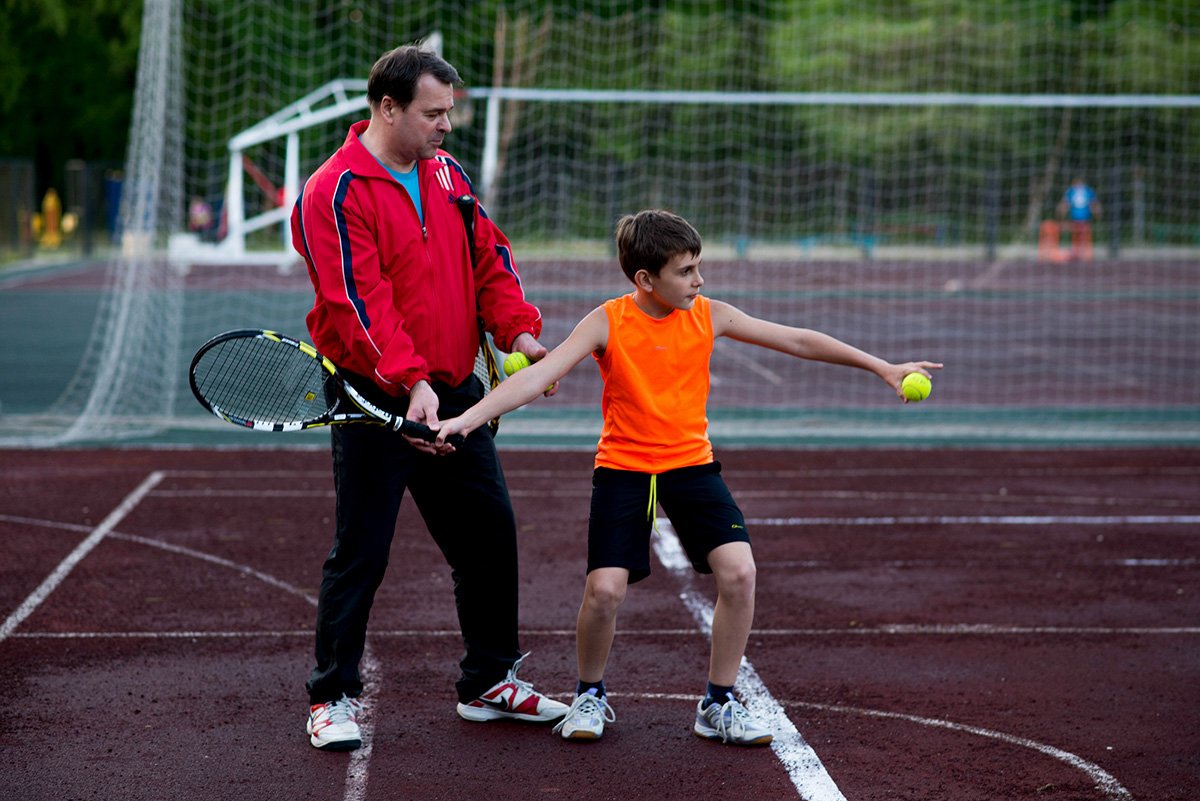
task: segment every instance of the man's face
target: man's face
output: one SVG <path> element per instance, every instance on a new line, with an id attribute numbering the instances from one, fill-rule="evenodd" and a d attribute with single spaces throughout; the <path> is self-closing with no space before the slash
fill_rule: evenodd
<path id="1" fill-rule="evenodd" d="M 453 87 L 440 81 L 431 75 L 425 74 L 419 78 L 413 100 L 405 109 L 395 107 L 390 127 L 393 152 L 401 162 L 433 158 L 452 128 L 448 116 L 454 105 Z"/>

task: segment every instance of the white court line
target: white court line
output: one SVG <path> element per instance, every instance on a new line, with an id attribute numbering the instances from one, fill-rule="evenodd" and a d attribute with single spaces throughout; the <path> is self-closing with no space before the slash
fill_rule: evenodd
<path id="1" fill-rule="evenodd" d="M 879 526 L 905 525 L 1147 525 L 1192 525 L 1200 523 L 1200 515 L 1139 515 L 1061 516 L 1057 515 L 1035 516 L 983 516 L 892 516 L 870 517 L 813 517 L 753 518 L 747 519 L 747 525 L 770 526 Z"/>
<path id="2" fill-rule="evenodd" d="M 382 675 L 382 665 L 375 656 L 368 640 L 365 646 L 360 671 L 364 686 L 363 692 L 359 699 L 364 703 L 364 712 L 359 719 L 360 732 L 362 740 L 360 748 L 352 752 L 346 771 L 344 787 L 343 801 L 363 801 L 366 797 L 370 762 L 373 751 L 373 735 L 377 711 L 367 707 L 368 700 L 377 697 Z"/>
<path id="3" fill-rule="evenodd" d="M 993 284 L 993 280 L 1003 272 L 1007 271 L 1009 265 L 1007 261 L 998 259 L 986 268 L 984 272 L 971 277 L 965 282 L 967 287 L 973 290 L 976 290 L 987 287 Z"/>
<path id="4" fill-rule="evenodd" d="M 1062 749 L 1029 739 L 1001 732 L 940 719 L 925 718 L 907 714 L 812 702 L 788 701 L 787 706 L 831 712 L 905 721 L 924 726 L 941 728 L 996 740 L 1034 750 L 1058 760 L 1085 773 L 1095 782 L 1096 789 L 1113 801 L 1133 801 L 1133 796 L 1111 775 L 1095 764 Z M 687 700 L 693 696 L 678 694 L 654 693 L 609 693 L 616 697 L 626 696 L 664 700 Z"/>
<path id="5" fill-rule="evenodd" d="M 365 707 L 369 700 L 376 697 L 382 671 L 381 665 L 368 642 L 365 647 L 360 667 L 364 688 L 359 700 L 364 703 L 364 712 L 359 721 L 362 745 L 352 753 L 346 769 L 343 801 L 362 801 L 366 796 L 370 762 L 373 751 L 373 734 L 377 712 Z M 301 598 L 315 608 L 319 602 L 317 598 L 289 583 L 245 565 L 207 553 L 149 538 L 132 535 L 113 534 L 114 538 L 118 538 L 157 548 L 221 566 L 258 580 L 270 586 Z M 311 638 L 314 632 L 308 631 L 306 635 Z M 155 493 L 157 498 L 162 493 Z"/>
<path id="6" fill-rule="evenodd" d="M 1004 491 L 996 492 L 950 492 L 946 493 L 922 491 L 798 490 L 751 490 L 738 491 L 738 498 L 773 499 L 820 499 L 885 501 L 889 500 L 942 501 L 984 501 L 1000 504 L 1019 504 L 1040 503 L 1060 506 L 1075 505 L 1106 506 L 1110 507 L 1129 506 L 1162 508 L 1181 507 L 1192 509 L 1197 506 L 1197 500 L 1190 499 L 1129 497 L 1107 495 L 1103 496 L 1028 494 Z"/>
<path id="7" fill-rule="evenodd" d="M 736 355 L 736 361 L 739 366 L 749 369 L 761 379 L 772 385 L 778 386 L 783 384 L 784 380 L 781 374 L 765 366 L 751 355 L 742 352 L 729 343 L 718 339 L 714 344 L 715 349 L 725 355 L 732 356 Z M 717 376 L 714 376 L 714 383 Z"/>
<path id="8" fill-rule="evenodd" d="M 795 738 L 774 748 L 804 799 L 844 799 L 810 748 L 745 659 L 739 685 L 745 699 L 757 710 L 777 706 L 783 723 L 771 722 L 777 730 Z M 1114 801 L 1129 801 L 1133 797 L 1116 779 L 1095 764 L 1053 746 L 991 730 L 905 714 L 805 702 L 787 702 L 793 706 L 903 720 L 987 737 L 1036 750 L 1087 773 L 1101 792 Z M 754 635 L 909 634 L 1010 634 L 1014 633 L 1197 634 L 1200 628 L 1081 628 L 1027 627 L 959 624 L 926 626 L 906 625 L 885 626 L 868 629 L 756 630 Z M 111 531 L 118 521 L 129 513 L 152 486 L 145 483 L 94 531 L 93 537 L 103 529 L 109 536 L 188 556 L 241 572 L 315 604 L 315 599 L 294 586 L 256 570 L 213 555 L 155 540 Z M 312 636 L 310 631 L 268 632 L 175 632 L 43 633 L 20 633 L 16 637 L 56 639 L 81 638 L 183 638 Z M 351 756 L 344 783 L 344 801 L 362 801 L 365 797 L 373 748 L 374 712 L 368 711 L 361 721 L 363 746 Z M 668 521 L 660 519 L 656 550 L 661 562 L 676 575 L 687 575 L 689 565 Z M 707 636 L 711 634 L 712 609 L 695 593 L 683 593 L 683 598 Z M 368 647 L 362 666 L 366 685 L 363 697 L 375 696 L 380 682 L 380 666 Z M 411 631 L 377 631 L 371 636 L 460 636 L 459 631 Z M 77 531 L 81 526 L 3 515 L 0 519 Z M 628 632 L 624 634 L 668 634 L 695 636 L 692 629 Z M 525 633 L 574 637 L 574 630 L 546 630 Z M 86 553 L 81 543 L 75 563 Z M 814 770 L 820 781 L 813 783 Z"/>
<path id="9" fill-rule="evenodd" d="M 306 490 L 257 489 L 225 490 L 162 490 L 155 493 L 156 497 L 171 498 L 319 498 L 332 498 L 337 496 L 333 489 Z"/>
<path id="10" fill-rule="evenodd" d="M 113 528 L 166 476 L 163 471 L 154 472 L 106 518 L 11 615 L 0 630 L 0 642 L 11 635 L 16 628 L 62 581 L 76 564 L 80 561 L 106 536 L 124 540 L 186 556 L 236 571 L 303 599 L 315 607 L 318 600 L 294 585 L 245 565 L 214 555 L 147 537 L 114 533 Z M 367 712 L 360 720 L 362 746 L 353 753 L 347 765 L 344 783 L 344 801 L 362 801 L 366 796 L 370 760 L 372 752 L 375 713 Z M 361 666 L 364 683 L 363 700 L 376 696 L 382 670 L 368 643 L 364 653 Z M 165 639 L 175 638 L 214 637 L 214 632 L 154 632 L 145 634 L 123 633 L 65 635 L 75 637 L 110 637 L 114 638 L 146 636 Z M 79 528 L 69 524 L 52 524 L 27 518 L 0 516 L 5 521 L 73 529 Z M 251 633 L 223 632 L 215 636 L 292 636 L 297 632 L 255 632 Z M 313 636 L 310 630 L 306 635 Z"/>
<path id="11" fill-rule="evenodd" d="M 1132 476 L 1153 479 L 1169 476 L 1200 475 L 1200 466 L 1108 467 L 1092 467 L 1078 466 L 1058 468 L 1004 467 L 1003 468 L 941 467 L 927 465 L 906 465 L 897 467 L 865 467 L 825 468 L 820 467 L 756 469 L 724 466 L 722 475 L 757 479 L 788 478 L 895 476 L 904 477 L 937 476 L 957 477 L 976 476 L 1079 478 Z M 329 470 L 283 469 L 239 470 L 174 469 L 167 471 L 172 478 L 276 477 L 285 478 L 308 477 L 332 481 Z M 513 477 L 564 479 L 561 470 L 527 467 L 513 467 L 505 470 L 506 476 Z M 802 453 L 795 461 L 802 462 L 804 458 Z"/>
<path id="12" fill-rule="evenodd" d="M 133 541 L 194 557 L 240 571 L 313 602 L 309 595 L 268 575 L 215 556 L 160 541 L 113 532 L 114 527 L 135 508 L 164 476 L 162 472 L 151 473 L 95 530 L 75 524 L 56 523 L 0 514 L 0 520 L 77 531 L 93 531 L 6 621 L 0 632 L 0 641 L 8 637 L 90 551 L 107 536 Z M 885 626 L 872 629 L 790 630 L 757 630 L 755 634 L 884 634 L 1131 633 L 1200 633 L 1200 628 L 1102 628 L 1018 627 L 958 624 L 945 626 Z M 1117 801 L 1131 798 L 1127 790 L 1096 765 L 1059 749 L 1002 733 L 958 724 L 894 713 L 791 701 L 790 705 L 901 719 L 992 737 L 1040 751 L 1083 770 L 1095 780 L 1098 788 Z M 745 659 L 740 684 L 744 696 L 757 711 L 760 699 L 751 700 L 747 684 L 757 685 L 765 695 L 765 703 L 777 705 L 785 723 L 776 730 L 795 732 L 796 756 L 810 756 L 829 786 L 818 785 L 815 790 L 826 795 L 807 795 L 793 773 L 812 771 L 814 763 L 805 759 L 791 760 L 780 754 L 780 738 L 774 747 L 804 799 L 844 799 L 811 750 Z M 23 633 L 14 635 L 21 638 L 122 637 L 312 636 L 306 632 L 158 632 L 136 633 Z M 373 715 L 366 714 L 363 727 L 364 747 L 354 754 L 347 769 L 344 801 L 360 801 L 365 795 L 373 729 Z M 659 519 L 660 537 L 655 546 L 662 563 L 675 574 L 687 576 L 690 567 L 667 520 Z M 705 599 L 693 592 L 680 594 L 704 632 L 710 635 L 712 611 Z M 369 650 L 364 656 L 365 696 L 374 695 L 379 683 L 379 665 Z M 375 631 L 372 636 L 460 636 L 458 631 L 439 632 L 421 631 Z M 1163 521 L 1161 516 L 1090 518 L 1107 521 Z M 570 629 L 526 633 L 575 635 Z M 1022 521 L 1051 519 L 1078 522 L 1078 518 L 1013 518 Z M 694 630 L 664 630 L 682 635 L 693 636 Z M 673 541 L 674 554 L 668 552 L 667 536 Z M 903 521 L 907 518 L 885 518 L 891 521 Z M 1169 522 L 1182 522 L 1176 516 Z M 845 519 L 830 519 L 843 524 Z"/>
<path id="13" fill-rule="evenodd" d="M 0 642 L 8 638 L 13 632 L 49 595 L 66 577 L 77 564 L 109 534 L 166 475 L 161 471 L 154 471 L 107 516 L 55 569 L 20 605 L 5 621 L 0 630 Z"/>
<path id="14" fill-rule="evenodd" d="M 271 586 L 303 599 L 313 606 L 317 606 L 317 598 L 289 583 L 245 565 L 204 552 L 147 537 L 114 533 L 113 538 L 137 543 L 219 565 L 257 579 Z M 156 497 L 160 494 L 155 492 Z"/>
<path id="15" fill-rule="evenodd" d="M 36 526 L 80 532 L 90 532 L 94 530 L 92 526 L 80 524 L 68 523 L 14 515 L 0 514 L 0 522 L 16 524 L 26 526 Z"/>
<path id="16" fill-rule="evenodd" d="M 906 624 L 829 628 L 751 629 L 751 637 L 834 637 L 843 636 L 868 637 L 950 636 L 993 637 L 1040 635 L 1052 637 L 1075 636 L 1159 636 L 1200 635 L 1200 627 L 1074 627 L 973 624 Z M 44 632 L 13 632 L 12 639 L 66 640 L 77 639 L 188 639 L 312 638 L 313 633 L 310 629 L 299 630 L 207 631 L 185 630 L 166 631 Z M 429 630 L 372 630 L 371 638 L 413 639 L 434 638 L 461 638 L 461 631 L 452 629 Z M 660 639 L 664 637 L 695 638 L 696 629 L 618 629 L 615 634 L 622 639 L 641 637 Z M 573 629 L 521 629 L 521 635 L 529 637 L 575 638 L 577 632 Z M 276 586 L 282 586 L 282 582 L 269 582 Z"/>
<path id="17" fill-rule="evenodd" d="M 773 741 L 772 746 L 804 801 L 846 800 L 844 796 L 828 774 L 816 753 L 804 740 L 779 703 L 775 700 L 750 663 L 744 657 L 737 685 L 747 705 L 766 718 L 769 726 L 785 735 Z M 1132 801 L 1133 797 L 1115 778 L 1097 765 L 1061 749 L 1004 733 L 942 720 L 935 720 L 898 713 L 882 712 L 814 703 L 792 702 L 795 706 L 905 720 L 991 738 L 1033 749 L 1063 762 L 1086 773 L 1095 783 L 1096 788 L 1112 801 Z M 677 577 L 687 577 L 691 564 L 684 553 L 668 519 L 658 518 L 659 536 L 654 541 L 656 553 L 663 564 Z M 680 596 L 707 636 L 711 636 L 712 608 L 704 597 L 686 590 Z M 950 632 L 962 633 L 957 627 L 944 627 Z M 897 631 L 915 628 L 898 626 L 890 628 Z"/>
<path id="18" fill-rule="evenodd" d="M 791 469 L 776 468 L 758 469 L 731 467 L 722 471 L 722 475 L 760 479 L 832 477 L 922 477 L 926 476 L 965 477 L 989 477 L 996 476 L 1008 479 L 1019 477 L 1051 477 L 1057 479 L 1065 479 L 1104 477 L 1135 477 L 1155 479 L 1165 476 L 1188 476 L 1200 474 L 1200 466 L 1106 467 L 1091 467 L 1079 466 L 1046 468 L 1005 466 L 997 467 L 938 467 L 927 464 L 907 464 L 895 467 L 811 467 Z M 805 457 L 802 452 L 795 460 L 802 463 Z M 555 475 L 554 471 L 542 471 L 548 476 Z"/>
<path id="19" fill-rule="evenodd" d="M 936 727 L 993 739 L 1031 749 L 1061 761 L 1083 772 L 1095 782 L 1095 788 L 1114 801 L 1134 801 L 1131 793 L 1110 774 L 1095 764 L 1067 751 L 1032 740 L 1001 732 L 939 719 L 930 719 L 906 714 L 808 702 L 790 702 L 788 705 L 833 712 L 849 713 L 872 717 L 901 720 L 932 727 Z"/>
<path id="20" fill-rule="evenodd" d="M 1029 569 L 1029 562 L 1023 558 L 1018 562 L 1006 562 L 996 559 L 985 559 L 977 558 L 960 560 L 942 559 L 888 560 L 882 561 L 862 560 L 857 563 L 843 563 L 828 559 L 784 560 L 780 559 L 755 561 L 759 570 L 795 568 L 843 571 L 855 569 L 877 569 L 881 568 L 904 569 L 944 568 L 950 566 L 961 569 L 990 568 L 1007 568 L 1025 571 Z M 1057 565 L 1072 568 L 1105 568 L 1110 567 L 1133 568 L 1192 567 L 1200 565 L 1200 559 L 1190 558 L 1147 557 L 1097 560 L 1077 559 L 1062 562 Z"/>
<path id="21" fill-rule="evenodd" d="M 788 717 L 784 709 L 771 695 L 748 660 L 743 656 L 737 683 L 741 696 L 749 708 L 753 709 L 776 734 L 771 746 L 804 801 L 846 801 L 815 752 Z M 659 560 L 678 579 L 690 578 L 691 565 L 668 519 L 657 518 L 658 536 L 653 538 L 654 548 Z M 707 599 L 697 592 L 686 590 L 679 595 L 705 635 L 710 638 L 713 610 Z"/>
<path id="22" fill-rule="evenodd" d="M 1055 636 L 1078 635 L 1091 636 L 1200 635 L 1200 626 L 1146 626 L 1100 627 L 962 623 L 940 624 L 888 624 L 835 628 L 752 629 L 752 637 L 889 636 L 959 635 L 980 636 L 1043 635 Z M 95 632 L 13 632 L 9 637 L 25 639 L 98 639 L 111 638 L 182 639 L 274 637 L 312 637 L 312 630 L 306 630 Z M 250 567 L 212 554 L 150 538 L 113 531 L 107 537 L 136 543 L 187 556 L 236 571 L 300 598 L 315 607 L 317 599 L 299 587 Z M 458 638 L 462 633 L 457 629 L 381 629 L 370 632 L 372 638 Z M 0 514 L 0 522 L 56 529 L 73 532 L 93 531 L 92 526 L 13 515 Z M 1115 566 L 1195 566 L 1200 560 L 1194 559 L 1129 558 L 1104 562 Z M 695 636 L 695 629 L 617 629 L 620 637 Z M 527 636 L 575 638 L 576 629 L 522 629 Z M 771 562 L 774 566 L 827 567 L 833 563 L 811 560 L 791 563 Z M 884 562 L 891 566 L 903 566 L 898 562 Z M 160 498 L 164 493 L 157 491 L 153 495 Z"/>
<path id="23" fill-rule="evenodd" d="M 821 499 L 882 501 L 887 500 L 946 501 L 1007 504 L 1047 503 L 1065 505 L 1114 507 L 1135 504 L 1144 508 L 1151 507 L 1162 508 L 1195 507 L 1195 501 L 1171 499 L 1152 499 L 1075 496 L 1046 496 L 993 493 L 866 492 L 851 491 L 745 490 L 739 493 L 739 498 L 768 499 Z M 337 496 L 332 488 L 311 489 L 307 490 L 254 488 L 246 489 L 159 490 L 154 493 L 157 498 L 333 498 Z M 580 483 L 577 488 L 549 488 L 533 490 L 509 490 L 512 498 L 588 498 L 592 492 L 588 486 Z M 781 524 L 767 521 L 766 525 Z"/>

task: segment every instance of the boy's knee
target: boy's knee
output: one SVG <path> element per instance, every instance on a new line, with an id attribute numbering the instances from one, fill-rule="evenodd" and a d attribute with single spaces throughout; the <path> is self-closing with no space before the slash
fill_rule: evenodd
<path id="1" fill-rule="evenodd" d="M 757 570 L 754 562 L 751 558 L 726 564 L 715 570 L 718 587 L 721 594 L 731 599 L 735 597 L 752 598 L 755 591 Z"/>
<path id="2" fill-rule="evenodd" d="M 597 575 L 598 571 L 594 571 L 588 578 L 584 599 L 584 605 L 595 612 L 603 614 L 614 614 L 625 598 L 627 586 L 627 582 L 615 576 Z"/>

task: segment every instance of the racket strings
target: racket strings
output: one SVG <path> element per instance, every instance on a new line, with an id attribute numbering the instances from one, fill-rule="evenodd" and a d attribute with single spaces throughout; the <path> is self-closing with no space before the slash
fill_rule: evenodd
<path id="1" fill-rule="evenodd" d="M 314 420 L 329 412 L 335 400 L 327 396 L 326 385 L 331 376 L 318 361 L 289 345 L 263 337 L 241 338 L 220 341 L 202 357 L 195 371 L 197 388 L 213 406 L 232 416 L 261 423 L 278 423 Z"/>

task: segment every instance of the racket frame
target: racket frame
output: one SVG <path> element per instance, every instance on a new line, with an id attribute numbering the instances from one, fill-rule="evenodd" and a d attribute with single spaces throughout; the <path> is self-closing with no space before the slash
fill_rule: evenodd
<path id="1" fill-rule="evenodd" d="M 238 427 L 271 432 L 292 432 L 333 425 L 356 423 L 384 425 L 405 435 L 431 442 L 438 436 L 426 425 L 408 420 L 403 415 L 390 413 L 370 401 L 345 380 L 333 363 L 308 343 L 278 332 L 265 329 L 236 329 L 219 334 L 211 338 L 196 351 L 189 368 L 189 383 L 193 394 L 203 407 L 219 418 Z M 254 338 L 266 339 L 291 347 L 317 362 L 328 374 L 337 391 L 337 396 L 324 414 L 311 419 L 283 422 L 268 422 L 252 420 L 229 412 L 205 397 L 197 384 L 196 369 L 205 354 L 223 342 L 231 340 Z M 448 440 L 456 447 L 461 447 L 466 440 L 460 435 L 454 435 Z M 336 411 L 346 400 L 360 411 Z"/>
<path id="2" fill-rule="evenodd" d="M 484 388 L 485 395 L 498 386 L 501 380 L 499 367 L 485 328 L 482 316 L 477 314 L 477 324 L 479 335 L 481 354 L 484 360 L 486 376 L 479 376 Z M 475 251 L 475 216 L 478 203 L 472 194 L 464 194 L 455 198 L 455 203 L 462 218 L 468 245 L 468 250 L 473 274 L 477 266 L 477 257 Z M 493 435 L 497 434 L 499 423 L 499 416 L 487 422 L 487 426 Z"/>

